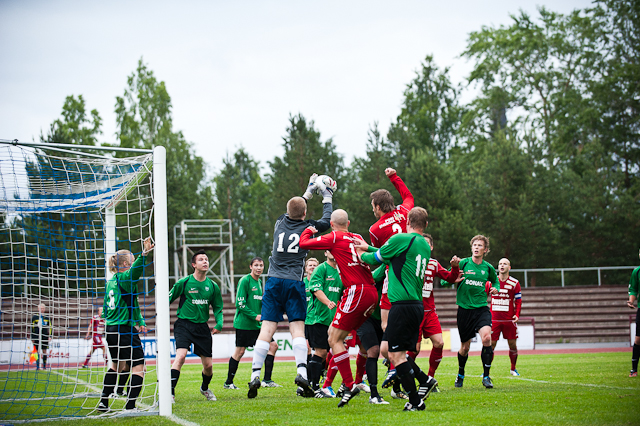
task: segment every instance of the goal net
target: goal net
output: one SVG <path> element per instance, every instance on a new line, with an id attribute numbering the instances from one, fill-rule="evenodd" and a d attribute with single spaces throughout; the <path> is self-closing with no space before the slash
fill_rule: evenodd
<path id="1" fill-rule="evenodd" d="M 104 319 L 100 316 L 105 297 L 105 285 L 113 274 L 109 270 L 108 259 L 119 250 L 128 250 L 136 257 L 141 254 L 144 238 L 153 237 L 154 203 L 153 152 L 126 157 L 119 151 L 106 154 L 98 150 L 75 149 L 73 145 L 15 144 L 0 141 L 0 288 L 1 292 L 0 381 L 0 419 L 14 422 L 63 417 L 124 415 L 133 411 L 124 410 L 132 381 L 126 366 L 134 363 L 120 358 L 118 381 L 109 399 L 109 411 L 98 411 L 105 375 L 112 361 L 107 346 Z M 140 333 L 140 347 L 146 358 L 146 373 L 136 405 L 140 413 L 158 412 L 157 372 L 154 360 L 156 355 L 156 307 L 153 296 L 155 280 L 152 254 L 147 257 L 138 280 L 129 285 L 148 329 L 148 334 Z"/>

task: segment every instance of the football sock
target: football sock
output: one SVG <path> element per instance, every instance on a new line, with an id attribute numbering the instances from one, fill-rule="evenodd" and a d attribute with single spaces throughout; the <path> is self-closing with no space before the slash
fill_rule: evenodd
<path id="1" fill-rule="evenodd" d="M 432 377 L 434 376 L 437 369 L 442 359 L 443 355 L 443 348 L 432 348 L 429 359 L 429 366 L 428 375 Z"/>
<path id="2" fill-rule="evenodd" d="M 640 345 L 636 344 L 633 345 L 632 356 L 632 369 L 637 372 L 638 365 L 638 361 L 640 357 Z"/>
<path id="3" fill-rule="evenodd" d="M 354 382 L 349 360 L 349 355 L 348 350 L 334 355 L 334 359 L 333 359 L 342 377 L 343 382 L 348 389 L 352 389 Z"/>
<path id="4" fill-rule="evenodd" d="M 516 368 L 516 363 L 518 355 L 518 353 L 517 349 L 513 350 L 509 350 L 509 356 L 511 363 L 511 370 L 515 370 Z"/>
<path id="5" fill-rule="evenodd" d="M 292 344 L 295 360 L 297 367 L 297 373 L 301 375 L 305 379 L 307 379 L 307 370 L 306 366 L 307 354 L 307 345 L 305 337 L 298 337 L 293 339 Z"/>
<path id="6" fill-rule="evenodd" d="M 260 376 L 260 371 L 263 365 L 267 354 L 269 349 L 270 343 L 262 340 L 257 340 L 254 349 L 254 354 L 252 364 L 252 369 L 251 382 L 255 378 Z"/>
<path id="7" fill-rule="evenodd" d="M 413 359 L 414 361 L 417 358 L 418 354 L 417 352 L 413 351 L 407 351 L 407 355 Z"/>
<path id="8" fill-rule="evenodd" d="M 118 374 L 118 382 L 117 393 L 120 394 L 124 394 L 125 392 L 125 387 L 129 378 L 129 370 L 122 372 Z"/>
<path id="9" fill-rule="evenodd" d="M 265 372 L 263 380 L 266 381 L 271 381 L 272 379 L 272 374 L 274 363 L 274 355 L 268 354 L 265 359 L 264 365 L 265 367 Z"/>
<path id="10" fill-rule="evenodd" d="M 128 399 L 126 404 L 125 409 L 131 409 L 135 408 L 136 400 L 140 393 L 142 387 L 143 381 L 143 376 L 138 375 L 136 374 L 132 374 L 129 389 Z"/>
<path id="11" fill-rule="evenodd" d="M 334 379 L 338 372 L 338 367 L 336 366 L 334 361 L 335 357 L 332 356 L 332 357 L 328 364 L 327 371 L 327 375 L 325 379 L 325 381 L 322 388 L 326 388 L 332 386 L 332 383 Z"/>
<path id="12" fill-rule="evenodd" d="M 355 383 L 360 383 L 363 381 L 363 377 L 366 372 L 366 368 L 367 358 L 366 353 L 364 354 L 358 352 L 356 359 L 356 368 Z"/>
<path id="13" fill-rule="evenodd" d="M 232 357 L 230 357 L 228 365 L 228 375 L 225 384 L 232 384 L 239 365 L 239 361 L 237 361 Z"/>
<path id="14" fill-rule="evenodd" d="M 117 372 L 110 368 L 105 375 L 103 382 L 103 386 L 101 402 L 106 406 L 108 406 L 108 397 L 112 394 L 117 381 Z"/>
<path id="15" fill-rule="evenodd" d="M 407 361 L 411 367 L 412 371 L 413 369 L 413 374 L 420 384 L 422 384 L 428 381 L 428 377 L 420 368 L 416 363 L 414 359 L 409 356 L 407 356 Z"/>
<path id="16" fill-rule="evenodd" d="M 484 377 L 489 376 L 491 365 L 491 361 L 493 353 L 493 350 L 491 346 L 483 346 L 481 353 L 481 358 L 483 365 L 484 373 Z"/>
<path id="17" fill-rule="evenodd" d="M 83 366 L 87 366 L 91 358 L 92 354 L 92 352 L 90 352 L 87 356 L 85 362 L 84 361 Z"/>
<path id="18" fill-rule="evenodd" d="M 468 355 L 466 356 L 461 355 L 458 351 L 459 372 L 458 373 L 458 374 L 464 376 L 466 363 L 468 359 Z"/>
<path id="19" fill-rule="evenodd" d="M 46 369 L 46 367 L 48 355 L 44 354 L 43 355 L 42 357 L 43 361 L 43 369 Z"/>
<path id="20" fill-rule="evenodd" d="M 309 380 L 314 390 L 317 389 L 322 371 L 322 358 L 317 355 L 313 355 L 307 365 Z"/>
<path id="21" fill-rule="evenodd" d="M 212 375 L 205 375 L 204 371 L 202 374 L 202 382 L 201 389 L 204 391 L 208 390 L 208 387 L 211 381 L 212 377 Z"/>
<path id="22" fill-rule="evenodd" d="M 414 371 L 411 367 L 410 362 L 405 362 L 396 366 L 396 371 L 401 383 L 407 394 L 409 398 L 410 403 L 414 406 L 418 406 L 420 402 L 420 399 L 418 395 L 416 386 L 415 381 Z"/>
<path id="23" fill-rule="evenodd" d="M 368 380 L 371 391 L 371 397 L 378 397 L 379 395 L 377 388 L 378 378 L 377 358 L 367 358 L 366 363 L 366 367 L 365 365 Z"/>
<path id="24" fill-rule="evenodd" d="M 324 361 L 324 369 L 327 370 L 329 369 L 329 365 L 333 357 L 333 355 L 331 351 L 328 351 L 326 357 Z"/>
<path id="25" fill-rule="evenodd" d="M 179 379 L 180 375 L 180 370 L 175 369 L 171 369 L 171 385 L 172 395 L 176 396 L 175 395 L 175 388 Z"/>

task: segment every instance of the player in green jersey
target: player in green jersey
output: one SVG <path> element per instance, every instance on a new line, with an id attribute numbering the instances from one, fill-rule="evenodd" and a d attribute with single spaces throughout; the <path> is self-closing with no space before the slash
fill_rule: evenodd
<path id="1" fill-rule="evenodd" d="M 224 389 L 239 389 L 233 382 L 240 361 L 245 352 L 247 347 L 254 347 L 259 334 L 261 325 L 262 287 L 260 281 L 260 277 L 264 269 L 264 262 L 262 258 L 256 257 L 251 260 L 250 267 L 250 273 L 239 280 L 236 292 L 236 311 L 233 325 L 236 330 L 236 348 L 229 360 L 228 376 L 224 385 Z M 271 379 L 275 354 L 278 349 L 277 343 L 272 339 L 265 363 L 265 375 L 260 387 L 282 387 Z"/>
<path id="2" fill-rule="evenodd" d="M 320 379 L 329 348 L 328 337 L 328 330 L 334 316 L 344 288 L 337 267 L 336 260 L 330 252 L 326 249 L 325 254 L 327 261 L 316 267 L 307 287 L 310 294 L 305 322 L 305 334 L 310 346 L 315 351 L 307 364 L 309 381 L 315 393 L 316 398 L 334 397 L 324 392 L 319 386 Z"/>
<path id="3" fill-rule="evenodd" d="M 484 371 L 482 383 L 486 388 L 494 388 L 489 375 L 493 353 L 491 338 L 492 321 L 491 312 L 487 304 L 487 294 L 497 294 L 500 288 L 497 275 L 493 266 L 484 260 L 484 256 L 489 252 L 489 239 L 482 235 L 476 235 L 470 241 L 472 256 L 462 259 L 458 265 L 463 276 L 463 280 L 457 284 L 456 301 L 458 306 L 457 319 L 457 324 L 461 342 L 461 347 L 458 353 L 459 371 L 455 381 L 455 387 L 463 387 L 465 367 L 468 357 L 471 339 L 479 332 L 483 346 L 481 355 Z M 443 280 L 441 284 L 446 284 Z"/>
<path id="4" fill-rule="evenodd" d="M 106 338 L 112 361 L 111 365 L 104 378 L 101 399 L 96 410 L 104 412 L 109 411 L 109 397 L 113 392 L 116 385 L 118 374 L 130 369 L 132 373 L 125 410 L 134 410 L 137 398 L 141 390 L 145 373 L 144 354 L 141 341 L 138 335 L 139 331 L 146 333 L 147 329 L 138 304 L 137 284 L 144 270 L 146 255 L 155 247 L 148 237 L 143 243 L 143 250 L 141 255 L 134 259 L 133 254 L 127 250 L 120 250 L 109 258 L 109 271 L 114 274 L 106 283 L 103 309 L 106 329 Z"/>
<path id="5" fill-rule="evenodd" d="M 628 377 L 637 377 L 638 361 L 640 357 L 640 307 L 636 314 L 636 333 L 632 353 L 632 368 Z M 635 309 L 634 303 L 637 300 L 640 289 L 640 266 L 633 270 L 629 284 L 629 298 L 627 302 L 628 308 Z"/>
<path id="6" fill-rule="evenodd" d="M 386 263 L 390 266 L 388 276 L 388 296 L 391 303 L 387 327 L 384 333 L 381 349 L 382 355 L 387 355 L 396 368 L 397 375 L 409 397 L 409 402 L 405 403 L 404 411 L 425 410 L 424 401 L 434 387 L 429 385 L 429 377 L 420 369 L 412 358 L 407 356 L 407 351 L 415 350 L 420 334 L 420 327 L 423 317 L 422 290 L 426 269 L 431 253 L 430 247 L 422 235 L 427 225 L 428 216 L 425 208 L 415 207 L 409 211 L 407 219 L 407 233 L 393 235 L 382 247 L 371 253 L 361 253 L 362 262 L 370 264 Z M 356 247 L 360 251 L 370 249 L 366 243 L 360 242 Z M 420 385 L 417 389 L 415 379 L 419 380 Z"/>
<path id="7" fill-rule="evenodd" d="M 194 273 L 177 281 L 169 292 L 170 303 L 179 298 L 178 318 L 174 325 L 174 334 L 176 345 L 176 356 L 171 368 L 172 397 L 175 401 L 175 388 L 179 379 L 181 368 L 184 363 L 188 351 L 193 343 L 194 353 L 200 357 L 203 365 L 202 380 L 200 391 L 208 401 L 216 401 L 216 398 L 209 386 L 212 376 L 212 335 L 220 332 L 223 325 L 223 305 L 221 293 L 218 285 L 205 276 L 210 266 L 206 252 L 200 250 L 192 256 L 191 265 L 194 269 Z M 212 307 L 216 323 L 213 329 L 208 327 L 209 313 L 209 304 Z"/>

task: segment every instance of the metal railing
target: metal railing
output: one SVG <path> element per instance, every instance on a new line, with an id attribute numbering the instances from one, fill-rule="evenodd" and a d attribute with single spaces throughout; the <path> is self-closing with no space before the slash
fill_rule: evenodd
<path id="1" fill-rule="evenodd" d="M 528 274 L 532 273 L 547 272 L 561 272 L 561 286 L 565 288 L 565 271 L 569 272 L 584 271 L 597 271 L 598 286 L 602 285 L 601 271 L 606 270 L 633 270 L 638 266 L 610 266 L 608 267 L 583 267 L 561 268 L 550 268 L 528 269 L 511 269 L 511 272 L 524 273 L 524 287 L 528 287 Z"/>

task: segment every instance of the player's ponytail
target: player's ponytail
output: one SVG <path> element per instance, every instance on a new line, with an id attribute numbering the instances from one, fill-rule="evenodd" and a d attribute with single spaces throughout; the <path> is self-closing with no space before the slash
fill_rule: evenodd
<path id="1" fill-rule="evenodd" d="M 109 271 L 113 273 L 118 273 L 119 269 L 129 265 L 129 261 L 132 254 L 129 250 L 119 250 L 113 255 L 109 257 L 108 265 Z"/>

